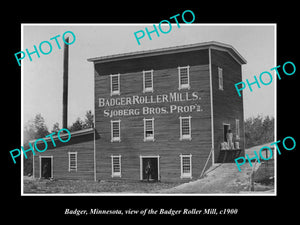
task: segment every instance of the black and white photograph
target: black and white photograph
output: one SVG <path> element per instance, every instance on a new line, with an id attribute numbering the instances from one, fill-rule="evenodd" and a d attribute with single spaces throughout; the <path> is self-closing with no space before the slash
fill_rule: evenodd
<path id="1" fill-rule="evenodd" d="M 2 92 L 3 162 L 2 176 L 4 219 L 13 222 L 18 218 L 23 223 L 112 223 L 119 222 L 132 224 L 135 219 L 145 222 L 166 223 L 213 223 L 217 220 L 224 224 L 250 222 L 259 223 L 272 223 L 282 218 L 292 219 L 297 216 L 297 189 L 298 155 L 296 143 L 298 114 L 297 99 L 297 19 L 296 6 L 287 2 L 268 4 L 249 2 L 230 3 L 226 2 L 197 2 L 198 7 L 182 3 L 158 4 L 151 2 L 123 3 L 113 2 L 113 6 L 103 2 L 78 2 L 40 3 L 26 2 L 26 8 L 19 3 L 2 14 L 4 49 Z"/>
<path id="2" fill-rule="evenodd" d="M 29 47 L 22 60 L 23 90 L 23 139 L 24 149 L 34 149 L 27 152 L 28 158 L 23 160 L 23 195 L 41 194 L 50 195 L 62 194 L 129 195 L 276 195 L 276 150 L 271 143 L 275 142 L 276 79 L 272 80 L 276 71 L 270 69 L 276 67 L 276 24 L 178 24 L 165 22 L 164 24 L 80 24 L 22 24 L 23 48 Z M 69 137 L 69 142 L 61 142 L 60 138 L 65 140 Z M 264 70 L 269 73 L 260 75 Z M 61 131 L 68 128 L 68 133 Z M 268 147 L 260 151 L 263 146 Z"/>

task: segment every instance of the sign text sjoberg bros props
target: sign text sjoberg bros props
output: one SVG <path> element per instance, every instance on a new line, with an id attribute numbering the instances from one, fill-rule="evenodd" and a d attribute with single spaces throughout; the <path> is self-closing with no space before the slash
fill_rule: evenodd
<path id="1" fill-rule="evenodd" d="M 99 108 L 103 108 L 103 114 L 105 117 L 126 116 L 146 115 L 161 114 L 183 113 L 186 112 L 201 112 L 203 111 L 198 102 L 202 99 L 197 92 L 173 92 L 168 94 L 148 95 L 137 95 L 122 97 L 103 98 L 99 98 Z M 174 104 L 177 102 L 191 102 L 191 104 L 187 105 L 186 104 L 182 105 Z M 147 106 L 139 107 L 126 107 L 128 106 L 144 105 L 147 104 Z M 164 103 L 164 106 L 157 106 L 157 104 L 161 104 Z M 110 109 L 110 107 L 119 107 L 116 109 Z M 120 106 L 124 106 L 126 108 L 120 108 Z M 166 106 L 166 103 L 170 103 L 170 104 Z M 156 106 L 150 106 L 154 104 Z"/>

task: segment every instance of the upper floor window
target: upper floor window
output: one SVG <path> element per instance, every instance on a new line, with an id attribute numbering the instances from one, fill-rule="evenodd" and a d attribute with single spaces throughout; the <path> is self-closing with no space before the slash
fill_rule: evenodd
<path id="1" fill-rule="evenodd" d="M 186 67 L 178 67 L 179 81 L 179 88 L 178 88 L 179 90 L 184 89 L 189 89 L 190 87 L 189 70 L 190 67 L 188 66 L 184 66 Z"/>
<path id="2" fill-rule="evenodd" d="M 150 140 L 154 141 L 154 118 L 150 119 L 144 119 L 144 141 Z"/>
<path id="3" fill-rule="evenodd" d="M 120 74 L 113 74 L 115 75 L 110 75 L 111 91 L 111 95 L 119 95 L 120 93 Z"/>
<path id="4" fill-rule="evenodd" d="M 219 67 L 218 68 L 218 74 L 219 86 L 219 90 L 223 90 L 223 69 Z"/>
<path id="5" fill-rule="evenodd" d="M 180 117 L 180 140 L 186 140 L 184 139 L 191 140 L 191 116 L 187 117 Z"/>
<path id="6" fill-rule="evenodd" d="M 121 141 L 120 136 L 120 120 L 112 120 L 111 123 L 111 142 L 119 142 Z"/>
<path id="7" fill-rule="evenodd" d="M 143 92 L 153 92 L 153 70 L 148 70 L 150 71 L 143 71 Z"/>

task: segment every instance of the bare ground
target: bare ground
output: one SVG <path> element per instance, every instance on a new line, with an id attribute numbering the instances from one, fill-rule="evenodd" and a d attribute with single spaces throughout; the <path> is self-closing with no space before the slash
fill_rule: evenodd
<path id="1" fill-rule="evenodd" d="M 234 193 L 236 194 L 262 192 L 270 193 L 274 193 L 274 186 L 272 183 L 267 185 L 259 183 L 254 183 L 254 192 L 251 191 L 250 186 L 250 176 L 252 168 L 248 163 L 243 165 L 241 173 L 239 172 L 235 163 L 228 163 L 216 165 L 210 168 L 207 172 L 204 178 L 177 186 L 172 188 L 159 191 L 161 193 L 194 193 L 192 194 L 201 193 L 205 194 L 218 193 L 222 194 L 225 193 Z"/>

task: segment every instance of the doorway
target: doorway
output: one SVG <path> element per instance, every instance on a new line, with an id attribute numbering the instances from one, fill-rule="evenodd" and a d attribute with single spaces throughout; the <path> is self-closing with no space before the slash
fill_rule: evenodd
<path id="1" fill-rule="evenodd" d="M 40 157 L 40 178 L 44 178 L 46 179 L 53 178 L 52 169 L 53 171 L 52 164 L 52 156 L 42 156 L 44 157 Z"/>
<path id="2" fill-rule="evenodd" d="M 160 180 L 159 167 L 159 156 L 140 156 L 140 172 L 141 180 L 146 181 L 156 181 Z"/>

